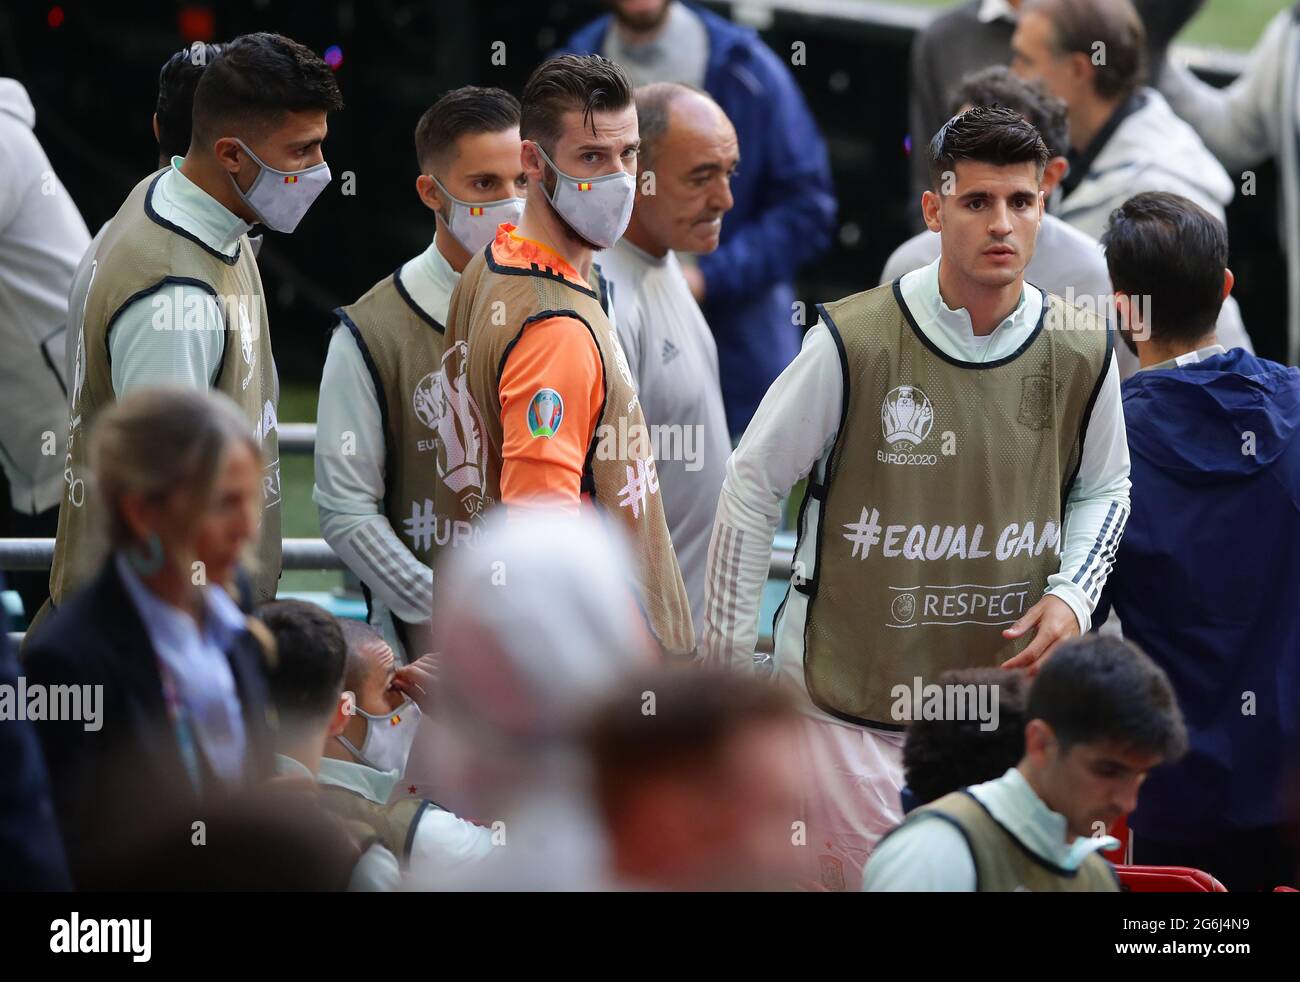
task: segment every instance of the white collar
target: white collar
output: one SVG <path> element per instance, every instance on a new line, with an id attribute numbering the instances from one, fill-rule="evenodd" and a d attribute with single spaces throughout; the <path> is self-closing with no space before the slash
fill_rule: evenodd
<path id="1" fill-rule="evenodd" d="M 1164 369 L 1171 369 L 1197 363 L 1219 355 L 1226 354 L 1226 349 L 1220 344 L 1216 343 L 1172 358 L 1151 366 L 1143 370 Z"/>
<path id="2" fill-rule="evenodd" d="M 377 804 L 386 804 L 401 775 L 398 770 L 384 771 L 358 763 L 322 756 L 318 771 L 319 783 L 340 787 L 358 794 Z"/>
<path id="3" fill-rule="evenodd" d="M 1100 850 L 1112 849 L 1119 845 L 1118 840 L 1110 836 L 1075 837 L 1072 841 L 1066 842 L 1067 821 L 1064 816 L 1050 809 L 1041 799 L 1016 767 L 1011 767 L 1002 777 L 966 789 L 988 810 L 990 815 L 1028 849 L 1047 862 L 1066 870 L 1076 870 L 1088 856 Z"/>
<path id="4" fill-rule="evenodd" d="M 459 281 L 460 274 L 454 270 L 438 248 L 435 240 L 419 255 L 402 265 L 398 274 L 401 285 L 415 303 L 429 317 L 445 326 L 447 321 L 450 298 Z"/>
<path id="5" fill-rule="evenodd" d="M 977 19 L 982 23 L 991 23 L 1001 20 L 1005 20 L 1015 24 L 1018 20 L 1018 11 L 1006 0 L 983 0 L 977 13 Z"/>
<path id="6" fill-rule="evenodd" d="M 976 337 L 969 313 L 965 308 L 951 309 L 943 300 L 939 288 L 939 272 L 940 258 L 925 266 L 905 274 L 900 280 L 900 291 L 908 311 L 925 337 L 951 359 L 973 364 L 997 361 L 1015 352 L 1037 327 L 1045 300 L 1042 292 L 1028 282 L 1023 283 L 1020 301 L 1007 317 L 988 335 Z"/>
<path id="7" fill-rule="evenodd" d="M 162 174 L 154 185 L 150 198 L 150 205 L 160 217 L 193 235 L 210 248 L 228 257 L 233 257 L 237 252 L 240 240 L 253 226 L 245 222 L 184 175 L 179 168 L 184 158 L 177 156 L 172 158 L 171 167 Z"/>

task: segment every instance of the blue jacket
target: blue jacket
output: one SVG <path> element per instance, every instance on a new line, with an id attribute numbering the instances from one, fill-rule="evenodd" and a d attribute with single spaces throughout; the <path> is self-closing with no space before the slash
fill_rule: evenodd
<path id="1" fill-rule="evenodd" d="M 43 890 L 67 890 L 71 888 L 62 846 L 57 832 L 47 773 L 34 721 L 3 718 L 0 722 L 0 880 L 6 890 L 24 891 Z M 9 643 L 7 615 L 0 604 L 0 684 L 16 694 L 21 669 Z M 4 575 L 0 573 L 0 593 L 5 590 Z"/>
<path id="2" fill-rule="evenodd" d="M 1143 786 L 1130 825 L 1158 841 L 1187 844 L 1208 841 L 1218 833 L 1275 825 L 1298 813 L 1284 802 L 1289 766 L 1296 765 L 1300 739 L 1300 417 L 1300 372 L 1237 349 L 1181 368 L 1144 370 L 1124 382 L 1123 401 L 1131 459 L 1132 511 L 1094 623 L 1100 625 L 1112 601 L 1126 634 L 1166 670 L 1174 687 L 1188 727 L 1190 750 L 1180 762 L 1156 768 Z"/>
<path id="3" fill-rule="evenodd" d="M 837 208 L 825 144 L 788 66 L 749 28 L 738 26 L 704 9 L 687 4 L 704 22 L 708 34 L 709 54 L 704 87 L 728 115 L 737 132 L 741 162 L 731 185 L 735 206 L 724 218 L 719 249 L 698 261 L 706 284 L 705 314 L 717 341 L 722 390 L 731 433 L 743 432 L 769 385 L 799 351 L 804 320 L 795 316 L 793 280 L 798 271 L 821 256 L 830 246 Z M 561 53 L 600 53 L 613 16 L 606 14 L 576 32 Z"/>

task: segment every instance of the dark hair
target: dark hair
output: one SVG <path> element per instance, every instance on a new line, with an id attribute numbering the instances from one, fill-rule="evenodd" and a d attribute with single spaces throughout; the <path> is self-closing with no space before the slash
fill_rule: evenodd
<path id="1" fill-rule="evenodd" d="M 1114 289 L 1135 297 L 1149 297 L 1146 324 L 1156 342 L 1195 342 L 1214 329 L 1223 301 L 1224 272 L 1228 261 L 1228 240 L 1225 226 L 1193 201 L 1170 192 L 1145 192 L 1133 196 L 1112 212 L 1100 240 Z"/>
<path id="2" fill-rule="evenodd" d="M 1167 761 L 1177 759 L 1186 749 L 1187 737 L 1182 715 L 1166 673 L 1137 647 L 1121 638 L 1092 634 L 1064 643 L 1051 654 L 1032 683 L 1026 712 L 1029 720 L 1040 719 L 1049 724 L 1063 748 L 1106 741 L 1137 751 L 1157 754 Z"/>
<path id="3" fill-rule="evenodd" d="M 796 713 L 784 691 L 771 683 L 731 673 L 685 668 L 645 675 L 628 683 L 595 714 L 586 737 L 594 761 L 597 798 L 608 816 L 616 815 L 625 804 L 628 791 L 643 779 L 669 774 L 706 781 L 713 780 L 730 738 L 748 726 L 793 720 Z M 654 695 L 654 714 L 644 712 L 646 692 Z"/>
<path id="4" fill-rule="evenodd" d="M 1081 53 L 1092 59 L 1096 50 L 1104 53 L 1104 62 L 1097 64 L 1093 79 L 1094 90 L 1098 96 L 1107 99 L 1125 98 L 1138 88 L 1145 76 L 1146 34 L 1142 19 L 1130 0 L 1030 0 L 1021 8 L 1021 17 L 1032 11 L 1043 13 L 1051 23 L 1057 52 L 1063 54 Z"/>
<path id="5" fill-rule="evenodd" d="M 494 133 L 519 126 L 521 111 L 519 101 L 503 89 L 492 87 L 465 86 L 446 93 L 422 114 L 415 131 L 416 160 L 423 174 L 454 160 L 457 142 L 462 136 L 483 133 Z"/>
<path id="6" fill-rule="evenodd" d="M 1038 131 L 1051 156 L 1064 156 L 1069 152 L 1068 119 L 1067 105 L 1064 101 L 1048 94 L 1041 82 L 1031 82 L 1018 78 L 1007 67 L 998 65 L 970 73 L 961 79 L 954 91 L 952 111 L 956 115 L 964 105 L 979 106 L 1000 106 L 1014 110 L 1022 116 Z"/>
<path id="7" fill-rule="evenodd" d="M 199 80 L 208 64 L 220 54 L 224 46 L 217 43 L 194 42 L 191 46 L 182 49 L 169 57 L 160 70 L 156 108 L 160 162 L 163 166 L 174 156 L 183 156 L 188 150 L 191 140 L 194 93 Z"/>
<path id="8" fill-rule="evenodd" d="M 346 648 L 342 632 L 335 617 L 318 605 L 298 600 L 280 600 L 266 603 L 258 607 L 257 614 L 273 635 L 276 645 L 275 665 L 268 671 L 268 685 L 272 702 L 283 724 L 292 726 L 308 722 L 317 722 L 326 717 L 337 703 L 343 689 Z"/>
<path id="9" fill-rule="evenodd" d="M 945 672 L 939 679 L 939 685 L 996 686 L 998 701 L 998 727 L 991 731 L 983 730 L 980 719 L 914 719 L 907 728 L 902 756 L 906 784 L 921 805 L 954 791 L 999 777 L 1023 759 L 1026 695 L 1027 685 L 1023 673 L 995 668 L 982 668 Z"/>
<path id="10" fill-rule="evenodd" d="M 285 112 L 312 110 L 333 111 L 343 108 L 342 97 L 332 71 L 325 61 L 303 45 L 277 34 L 257 33 L 241 36 L 225 44 L 219 54 L 201 74 L 194 93 L 194 132 L 206 142 L 226 134 L 218 131 L 223 126 L 249 123 L 255 127 L 274 126 Z"/>
<path id="11" fill-rule="evenodd" d="M 929 150 L 930 172 L 933 187 L 937 190 L 942 186 L 944 173 L 954 171 L 958 162 L 968 160 L 1003 166 L 1025 163 L 1034 163 L 1040 179 L 1050 154 L 1037 130 L 1016 110 L 1002 106 L 976 106 L 952 117 L 932 138 Z"/>
<path id="12" fill-rule="evenodd" d="M 581 111 L 583 124 L 587 125 L 594 111 L 617 111 L 633 105 L 632 87 L 625 73 L 615 62 L 598 55 L 564 55 L 544 62 L 534 70 L 527 82 L 522 96 L 521 137 L 542 144 L 549 154 L 562 133 L 561 118 L 572 109 Z"/>

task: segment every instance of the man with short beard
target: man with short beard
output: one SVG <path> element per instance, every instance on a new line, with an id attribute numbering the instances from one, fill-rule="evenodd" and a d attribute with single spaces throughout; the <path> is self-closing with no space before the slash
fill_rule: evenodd
<path id="1" fill-rule="evenodd" d="M 632 210 L 639 136 L 631 85 L 616 64 L 598 56 L 566 56 L 544 62 L 528 80 L 521 104 L 522 165 L 530 187 L 520 226 L 501 224 L 493 241 L 466 266 L 449 306 L 441 379 L 456 426 L 438 428 L 438 451 L 450 463 L 435 480 L 436 521 L 447 524 L 451 549 L 475 544 L 484 514 L 500 504 L 519 510 L 545 505 L 573 512 L 593 504 L 628 534 L 636 559 L 636 598 L 651 632 L 667 654 L 688 655 L 695 647 L 690 608 L 666 524 L 654 458 L 644 440 L 622 440 L 617 435 L 646 431 L 635 382 L 608 314 L 608 299 L 592 253 L 612 246 L 623 234 Z M 475 466 L 450 469 L 452 461 Z"/>
<path id="2" fill-rule="evenodd" d="M 809 855 L 828 889 L 856 885 L 876 839 L 899 821 L 903 723 L 895 692 L 962 667 L 1025 667 L 1031 674 L 1061 641 L 1087 630 L 1128 514 L 1128 460 L 1111 339 L 1100 319 L 1024 281 L 1043 214 L 1042 182 L 1050 151 L 1022 115 L 1005 107 L 976 107 L 951 119 L 931 142 L 931 186 L 921 200 L 927 226 L 940 234 L 941 258 L 887 285 L 823 306 L 799 356 L 773 385 L 728 465 L 711 546 L 703 648 L 708 658 L 751 670 L 757 617 L 782 498 L 808 476 L 790 589 L 775 620 L 775 661 L 778 677 L 793 689 L 805 713 L 802 744 L 819 786 L 805 805 Z"/>
<path id="3" fill-rule="evenodd" d="M 600 259 L 615 308 L 618 334 L 628 358 L 652 433 L 667 520 L 685 582 L 697 631 L 702 628 L 708 545 L 730 446 L 719 376 L 717 346 L 693 296 L 676 253 L 707 254 L 717 249 L 723 218 L 732 206 L 731 181 L 740 160 L 735 131 L 722 109 L 706 94 L 680 84 L 664 82 L 636 89 L 641 142 L 639 160 L 640 184 L 628 230 Z"/>

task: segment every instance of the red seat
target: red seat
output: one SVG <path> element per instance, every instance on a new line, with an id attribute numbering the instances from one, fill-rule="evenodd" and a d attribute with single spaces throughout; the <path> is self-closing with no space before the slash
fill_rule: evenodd
<path id="1" fill-rule="evenodd" d="M 1209 873 L 1187 867 L 1167 866 L 1116 865 L 1115 869 L 1123 886 L 1131 892 L 1228 892 L 1225 886 Z"/>

